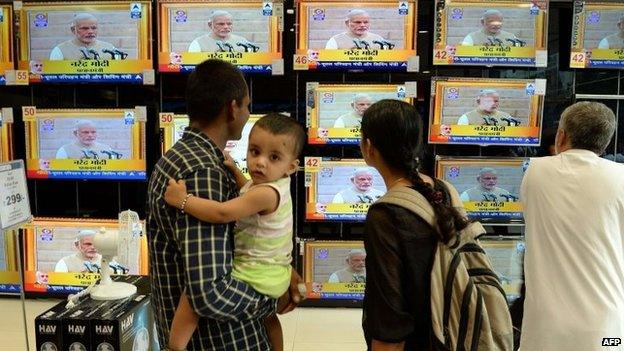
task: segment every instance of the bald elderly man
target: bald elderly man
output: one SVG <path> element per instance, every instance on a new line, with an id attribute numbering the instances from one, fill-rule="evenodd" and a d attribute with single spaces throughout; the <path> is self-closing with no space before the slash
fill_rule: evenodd
<path id="1" fill-rule="evenodd" d="M 231 51 L 240 52 L 246 52 L 246 47 L 251 43 L 245 38 L 238 35 L 232 34 L 233 24 L 233 17 L 229 12 L 221 10 L 216 10 L 211 13 L 207 23 L 210 33 L 201 36 L 193 40 L 189 46 L 188 52 L 227 52 Z"/>
<path id="2" fill-rule="evenodd" d="M 348 30 L 342 33 L 332 36 L 326 43 L 325 49 L 368 49 L 379 48 L 380 43 L 388 43 L 380 35 L 369 32 L 370 26 L 370 15 L 365 10 L 357 9 L 352 9 L 348 14 L 345 20 L 345 24 Z"/>
<path id="3" fill-rule="evenodd" d="M 460 45 L 469 46 L 515 46 L 519 42 L 517 37 L 513 34 L 502 30 L 503 22 L 503 15 L 499 10 L 491 9 L 486 11 L 485 11 L 480 21 L 482 27 L 481 29 L 470 33 L 465 37 Z"/>
<path id="4" fill-rule="evenodd" d="M 360 93 L 355 95 L 350 104 L 352 110 L 338 117 L 334 123 L 334 128 L 345 128 L 360 127 L 363 114 L 371 105 L 373 101 L 369 94 Z"/>
<path id="5" fill-rule="evenodd" d="M 362 249 L 351 249 L 349 252 L 345 260 L 347 266 L 330 274 L 328 281 L 330 283 L 366 283 L 366 270 L 365 266 L 366 252 Z"/>
<path id="6" fill-rule="evenodd" d="M 494 168 L 486 167 L 481 169 L 476 179 L 479 184 L 476 186 L 465 191 L 460 195 L 460 199 L 464 202 L 479 202 L 483 201 L 490 202 L 507 202 L 511 200 L 511 194 L 505 189 L 497 187 L 498 179 L 498 173 Z"/>
<path id="7" fill-rule="evenodd" d="M 80 13 L 75 15 L 70 25 L 71 32 L 75 37 L 55 46 L 52 50 L 49 57 L 50 60 L 67 60 L 96 59 L 109 57 L 103 50 L 114 52 L 116 49 L 113 44 L 103 41 L 97 39 L 98 33 L 98 19 L 90 13 Z"/>
<path id="8" fill-rule="evenodd" d="M 54 271 L 57 272 L 90 272 L 99 273 L 101 265 L 102 256 L 98 252 L 93 243 L 93 239 L 97 232 L 93 230 L 80 230 L 77 235 L 74 242 L 75 253 L 62 258 L 56 263 Z"/>
<path id="9" fill-rule="evenodd" d="M 96 141 L 97 137 L 97 129 L 94 123 L 90 120 L 79 120 L 74 126 L 73 133 L 75 140 L 74 142 L 63 145 L 57 150 L 56 159 L 102 159 L 121 158 L 122 155 L 114 152 L 110 146 Z"/>

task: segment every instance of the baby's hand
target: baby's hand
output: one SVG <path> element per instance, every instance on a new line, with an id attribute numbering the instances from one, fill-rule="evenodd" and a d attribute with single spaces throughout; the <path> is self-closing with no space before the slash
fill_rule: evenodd
<path id="1" fill-rule="evenodd" d="M 187 193 L 187 189 L 184 180 L 180 180 L 176 182 L 175 180 L 169 179 L 167 188 L 165 194 L 165 201 L 170 205 L 179 208 L 182 206 L 182 203 L 186 197 Z"/>
<path id="2" fill-rule="evenodd" d="M 224 164 L 231 172 L 235 172 L 235 171 L 237 168 L 236 163 L 229 153 L 227 152 L 223 152 L 225 158 L 224 163 Z"/>

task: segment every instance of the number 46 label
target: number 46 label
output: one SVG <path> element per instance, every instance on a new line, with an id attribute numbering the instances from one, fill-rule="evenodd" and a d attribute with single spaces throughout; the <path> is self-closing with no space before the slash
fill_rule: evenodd
<path id="1" fill-rule="evenodd" d="M 2 231 L 28 221 L 31 219 L 31 215 L 23 160 L 18 160 L 0 164 L 0 226 Z"/>

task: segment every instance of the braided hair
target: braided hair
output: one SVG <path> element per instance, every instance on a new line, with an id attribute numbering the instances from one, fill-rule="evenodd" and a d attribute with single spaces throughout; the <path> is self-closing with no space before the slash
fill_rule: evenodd
<path id="1" fill-rule="evenodd" d="M 417 191 L 426 198 L 433 208 L 437 225 L 435 229 L 441 241 L 447 243 L 456 237 L 457 233 L 468 225 L 466 218 L 452 206 L 448 198 L 444 199 L 443 193 L 435 189 L 423 180 L 419 174 L 419 160 L 421 156 L 423 147 L 422 139 L 423 129 L 422 119 L 413 105 L 397 100 L 385 99 L 377 102 L 369 107 L 363 115 L 361 129 L 362 139 L 368 139 L 379 152 L 388 166 L 397 171 L 404 172 Z"/>

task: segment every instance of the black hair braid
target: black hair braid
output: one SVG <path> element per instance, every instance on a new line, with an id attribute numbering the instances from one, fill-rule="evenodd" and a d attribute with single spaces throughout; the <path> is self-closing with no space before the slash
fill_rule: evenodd
<path id="1" fill-rule="evenodd" d="M 409 170 L 408 177 L 418 192 L 426 198 L 434 210 L 437 226 L 436 230 L 440 240 L 446 244 L 456 237 L 459 230 L 464 229 L 468 223 L 464 217 L 445 199 L 439 202 L 437 191 L 429 184 L 425 182 L 419 174 L 418 169 L 418 159 L 414 157 L 410 163 L 412 166 Z"/>

